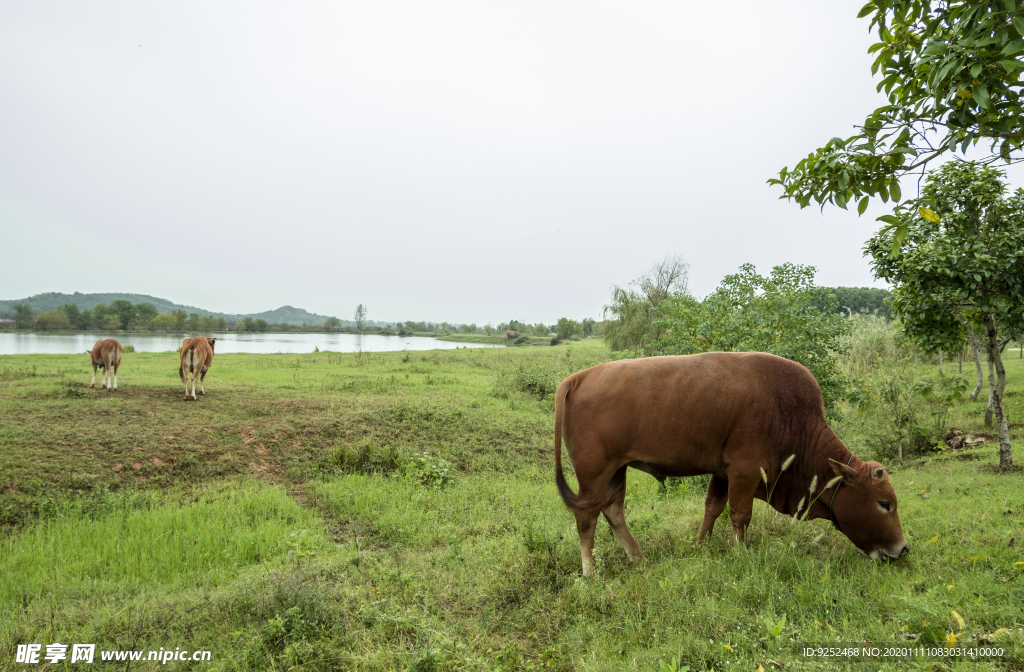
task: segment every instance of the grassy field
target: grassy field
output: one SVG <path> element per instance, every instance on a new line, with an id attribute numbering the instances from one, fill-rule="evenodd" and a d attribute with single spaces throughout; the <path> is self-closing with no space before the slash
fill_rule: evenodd
<path id="1" fill-rule="evenodd" d="M 557 497 L 551 469 L 552 387 L 567 374 L 611 357 L 599 340 L 550 347 L 363 354 L 218 355 L 198 402 L 184 402 L 175 353 L 125 355 L 117 393 L 88 388 L 91 371 L 86 356 L 0 356 L 0 669 L 29 669 L 13 661 L 18 644 L 96 643 L 98 650 L 207 649 L 213 653 L 209 662 L 170 662 L 170 668 L 212 670 L 663 670 L 832 669 L 1024 669 L 1024 474 L 996 472 L 996 444 L 889 462 L 912 554 L 899 563 L 872 563 L 825 521 L 795 523 L 757 502 L 746 549 L 731 546 L 723 523 L 707 543 L 694 544 L 703 508 L 703 482 L 697 477 L 661 492 L 652 478 L 632 471 L 627 493 L 628 521 L 649 560 L 633 567 L 603 522 L 597 538 L 600 579 L 583 580 L 573 519 Z M 980 663 L 919 661 L 860 664 L 806 660 L 797 654 L 805 644 L 938 644 L 952 633 L 962 644 L 1001 645 L 1004 659 Z M 838 430 L 856 453 L 869 458 L 880 422 L 849 410 Z M 1021 436 L 1024 365 L 1009 357 L 1008 407 L 1018 462 L 1024 462 Z M 961 403 L 950 412 L 949 425 L 980 431 L 985 403 Z M 163 668 L 145 660 L 130 669 Z"/>

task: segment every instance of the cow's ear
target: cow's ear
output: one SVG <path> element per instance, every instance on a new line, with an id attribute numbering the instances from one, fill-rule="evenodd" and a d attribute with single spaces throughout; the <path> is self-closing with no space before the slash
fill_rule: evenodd
<path id="1" fill-rule="evenodd" d="M 849 486 L 854 486 L 856 482 L 857 474 L 853 468 L 829 458 L 830 465 L 835 475 L 841 478 L 843 483 L 847 484 Z"/>

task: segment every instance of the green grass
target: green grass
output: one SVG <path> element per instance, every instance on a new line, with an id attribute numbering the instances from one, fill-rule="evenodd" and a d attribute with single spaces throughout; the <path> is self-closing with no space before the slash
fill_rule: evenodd
<path id="1" fill-rule="evenodd" d="M 181 669 L 412 670 L 663 670 L 677 659 L 697 670 L 779 669 L 770 660 L 801 669 L 867 669 L 853 664 L 800 663 L 796 651 L 804 643 L 906 642 L 905 633 L 933 643 L 955 631 L 968 641 L 1024 645 L 1024 492 L 1021 472 L 997 473 L 995 443 L 889 463 L 912 553 L 899 563 L 871 563 L 825 521 L 795 523 L 757 502 L 746 548 L 733 548 L 726 523 L 704 544 L 694 542 L 704 508 L 699 478 L 661 492 L 651 477 L 631 471 L 627 493 L 628 521 L 648 561 L 633 567 L 603 522 L 596 542 L 600 579 L 583 580 L 573 519 L 556 494 L 551 471 L 552 386 L 566 374 L 611 357 L 599 340 L 555 347 L 367 354 L 217 355 L 200 400 L 185 403 L 174 353 L 126 355 L 117 393 L 87 388 L 92 372 L 83 356 L 0 356 L 0 669 L 22 669 L 13 662 L 17 643 L 95 642 L 99 649 L 207 648 L 214 652 L 210 663 L 170 663 Z M 836 428 L 859 455 L 872 456 L 867 440 L 884 418 L 861 417 L 847 408 L 847 420 Z M 1019 434 L 1024 366 L 1010 357 L 1009 419 Z M 970 431 L 982 429 L 983 402 L 954 407 L 949 423 Z M 1021 669 L 1024 655 L 1016 652 L 1008 663 L 954 664 L 935 669 Z M 869 669 L 907 669 L 894 661 Z"/>

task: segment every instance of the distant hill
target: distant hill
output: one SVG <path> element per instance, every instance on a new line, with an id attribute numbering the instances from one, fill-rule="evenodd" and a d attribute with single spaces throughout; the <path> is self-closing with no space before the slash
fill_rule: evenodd
<path id="1" fill-rule="evenodd" d="M 75 304 L 81 309 L 91 309 L 101 302 L 108 305 L 117 300 L 127 300 L 134 304 L 143 303 L 152 303 L 157 309 L 158 313 L 165 314 L 180 309 L 190 314 L 195 313 L 202 316 L 222 317 L 229 321 L 236 321 L 245 317 L 266 320 L 269 324 L 312 325 L 321 325 L 329 316 L 311 313 L 303 309 L 286 305 L 277 309 L 254 314 L 237 314 L 219 313 L 188 305 L 177 304 L 167 300 L 147 295 L 128 293 L 79 293 L 69 294 L 54 292 L 49 292 L 18 300 L 0 300 L 0 313 L 13 313 L 16 304 L 27 304 L 37 313 L 55 309 L 67 303 Z M 342 320 L 342 324 L 351 325 L 351 321 Z"/>

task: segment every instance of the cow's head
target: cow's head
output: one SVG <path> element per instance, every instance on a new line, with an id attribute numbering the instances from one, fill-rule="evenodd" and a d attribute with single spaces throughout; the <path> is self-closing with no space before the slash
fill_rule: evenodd
<path id="1" fill-rule="evenodd" d="M 899 559 L 909 551 L 899 518 L 895 491 L 884 467 L 877 462 L 863 462 L 855 468 L 830 459 L 830 464 L 836 476 L 842 479 L 834 498 L 828 493 L 822 496 L 832 498 L 832 513 L 839 528 L 855 545 L 874 559 Z"/>
<path id="2" fill-rule="evenodd" d="M 214 350 L 215 343 L 217 339 L 218 338 L 206 338 L 207 341 L 211 349 L 211 351 Z"/>

